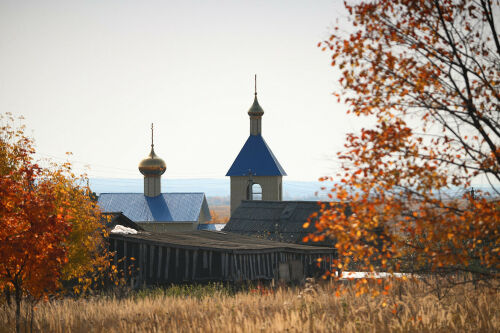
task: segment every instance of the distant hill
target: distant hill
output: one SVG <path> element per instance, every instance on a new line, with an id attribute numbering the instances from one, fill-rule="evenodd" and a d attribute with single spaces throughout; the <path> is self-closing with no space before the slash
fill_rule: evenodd
<path id="1" fill-rule="evenodd" d="M 229 204 L 230 188 L 230 184 L 229 179 L 209 179 L 205 178 L 195 179 L 172 179 L 164 178 L 162 181 L 162 192 L 204 192 L 208 198 L 210 205 L 224 205 Z M 320 191 L 322 186 L 331 187 L 331 183 L 327 183 L 315 181 L 290 181 L 283 179 L 283 200 L 295 200 L 314 201 L 320 199 L 327 200 L 326 194 Z M 90 183 L 91 190 L 98 193 L 120 192 L 129 192 L 136 193 L 143 192 L 143 179 L 135 178 L 91 178 Z M 463 190 L 447 189 L 447 194 L 453 197 L 458 197 L 463 194 Z M 483 185 L 474 185 L 474 188 L 489 192 L 496 196 L 492 191 L 491 187 Z M 320 192 L 320 196 L 316 196 L 316 192 Z"/>
<path id="2" fill-rule="evenodd" d="M 207 197 L 229 197 L 230 193 L 230 184 L 229 179 L 162 179 L 162 192 L 204 192 Z M 91 190 L 97 193 L 122 192 L 143 192 L 143 179 L 125 178 L 92 178 L 90 181 Z M 317 181 L 310 182 L 304 181 L 290 181 L 284 180 L 283 187 L 284 200 L 316 200 L 319 198 L 314 194 L 325 184 Z"/>

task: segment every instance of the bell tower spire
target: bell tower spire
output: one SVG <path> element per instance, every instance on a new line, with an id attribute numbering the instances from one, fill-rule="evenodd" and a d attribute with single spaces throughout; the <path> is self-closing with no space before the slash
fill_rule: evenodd
<path id="1" fill-rule="evenodd" d="M 250 117 L 250 135 L 261 135 L 262 133 L 262 117 L 264 113 L 263 109 L 261 107 L 258 102 L 257 95 L 257 77 L 255 73 L 254 80 L 254 100 L 253 104 L 250 109 L 249 108 L 248 114 Z"/>
<path id="2" fill-rule="evenodd" d="M 151 124 L 151 146 L 153 150 L 154 147 L 154 126 L 152 122 Z"/>
<path id="3" fill-rule="evenodd" d="M 255 73 L 254 78 L 254 95 L 257 96 L 257 76 Z"/>

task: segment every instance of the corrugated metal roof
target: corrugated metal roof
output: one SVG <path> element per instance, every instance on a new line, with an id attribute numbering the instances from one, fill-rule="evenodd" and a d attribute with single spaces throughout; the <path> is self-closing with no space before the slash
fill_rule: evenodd
<path id="1" fill-rule="evenodd" d="M 216 231 L 220 231 L 224 228 L 226 224 L 220 224 L 212 223 L 210 224 L 204 223 L 198 225 L 197 230 L 201 230 Z"/>
<path id="2" fill-rule="evenodd" d="M 148 197 L 141 193 L 102 193 L 99 197 L 98 204 L 103 212 L 121 212 L 130 219 L 135 222 L 170 222 L 197 221 L 202 211 L 209 221 L 210 214 L 204 193 L 163 193 L 155 197 Z"/>
<path id="3" fill-rule="evenodd" d="M 250 135 L 246 142 L 227 173 L 226 176 L 247 176 L 250 170 L 251 174 L 257 176 L 286 176 L 286 173 L 261 135 Z"/>
<path id="4" fill-rule="evenodd" d="M 229 221 L 223 230 L 225 232 L 232 232 L 247 235 L 253 235 L 286 242 L 297 243 L 302 243 L 302 239 L 307 235 L 316 231 L 314 223 L 311 223 L 308 228 L 303 228 L 303 225 L 314 212 L 318 212 L 320 208 L 318 202 L 310 201 L 243 201 L 233 213 Z M 333 245 L 331 239 L 325 242 L 319 243 L 306 243 L 312 245 Z M 346 208 L 346 214 L 351 214 L 349 213 Z"/>

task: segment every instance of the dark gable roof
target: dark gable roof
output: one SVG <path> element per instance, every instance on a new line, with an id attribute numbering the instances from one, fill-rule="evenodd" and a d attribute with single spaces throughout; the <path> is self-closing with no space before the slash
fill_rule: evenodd
<path id="1" fill-rule="evenodd" d="M 131 220 L 135 222 L 197 222 L 202 211 L 209 221 L 211 217 L 204 193 L 163 193 L 155 197 L 148 197 L 141 193 L 103 193 L 99 196 L 98 203 L 103 213 L 116 212 L 121 212 Z"/>
<path id="2" fill-rule="evenodd" d="M 134 222 L 128 218 L 121 212 L 111 212 L 107 213 L 103 213 L 103 220 L 105 221 L 107 229 L 111 230 L 117 225 L 125 226 L 126 227 L 131 228 L 138 231 L 144 231 L 144 229 Z"/>
<path id="3" fill-rule="evenodd" d="M 286 173 L 270 149 L 261 135 L 250 135 L 246 142 L 227 173 L 226 176 L 247 176 L 250 170 L 253 176 L 286 176 Z"/>
<path id="4" fill-rule="evenodd" d="M 316 243 L 311 242 L 303 243 L 302 240 L 308 234 L 315 232 L 314 222 L 307 229 L 303 229 L 303 225 L 314 212 L 318 212 L 320 208 L 318 202 L 308 201 L 243 201 L 240 205 L 233 213 L 229 221 L 223 231 L 247 235 L 251 235 L 269 239 L 301 244 L 316 245 L 333 245 L 332 241 L 328 240 L 326 242 Z"/>

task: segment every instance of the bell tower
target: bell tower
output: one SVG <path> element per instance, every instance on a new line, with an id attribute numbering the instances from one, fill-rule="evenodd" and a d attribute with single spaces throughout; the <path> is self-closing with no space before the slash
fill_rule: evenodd
<path id="1" fill-rule="evenodd" d="M 282 201 L 282 178 L 286 173 L 274 155 L 262 136 L 262 118 L 264 111 L 259 104 L 257 97 L 256 75 L 255 80 L 254 101 L 248 112 L 250 119 L 250 135 L 226 175 L 230 177 L 231 214 L 238 207 L 242 200 L 257 200 Z"/>

